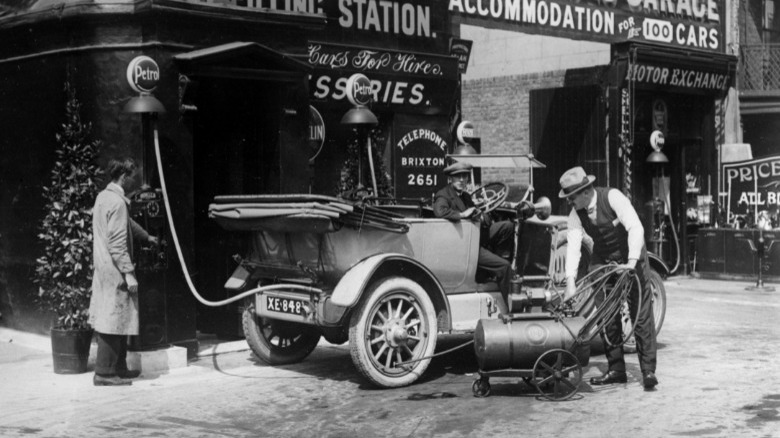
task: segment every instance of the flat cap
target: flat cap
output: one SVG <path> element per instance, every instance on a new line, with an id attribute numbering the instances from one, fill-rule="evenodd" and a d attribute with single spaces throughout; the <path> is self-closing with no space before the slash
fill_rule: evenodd
<path id="1" fill-rule="evenodd" d="M 445 167 L 443 171 L 445 175 L 450 176 L 463 173 L 470 173 L 473 167 L 472 165 L 467 163 L 461 162 L 456 162 L 446 167 Z"/>

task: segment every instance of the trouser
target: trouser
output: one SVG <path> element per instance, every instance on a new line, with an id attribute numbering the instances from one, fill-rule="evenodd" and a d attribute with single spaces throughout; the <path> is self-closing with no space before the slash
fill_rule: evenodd
<path id="1" fill-rule="evenodd" d="M 652 301 L 652 292 L 649 286 L 645 272 L 647 268 L 646 261 L 640 259 L 636 266 L 636 273 L 640 280 L 641 288 L 635 283 L 629 294 L 628 301 L 630 315 L 633 319 L 634 335 L 640 367 L 641 371 L 650 371 L 655 372 L 656 368 L 657 354 L 656 335 Z M 622 346 L 614 346 L 622 344 L 622 317 L 619 311 L 614 319 L 607 324 L 601 335 L 610 371 L 626 372 L 626 368 Z M 641 292 L 641 309 L 636 310 Z"/>
<path id="2" fill-rule="evenodd" d="M 127 335 L 107 334 L 96 332 L 97 344 L 97 352 L 96 359 L 95 374 L 106 377 L 115 376 L 122 372 L 127 371 L 126 357 L 127 353 Z"/>
<path id="3" fill-rule="evenodd" d="M 490 249 L 500 250 L 506 246 L 513 238 L 514 234 L 514 226 L 511 222 L 505 221 L 491 223 L 487 236 L 483 236 L 482 239 L 487 237 L 488 243 L 480 247 L 477 264 L 478 268 L 486 271 L 495 278 L 505 302 L 509 303 L 507 299 L 510 289 L 510 284 L 512 277 L 512 271 L 510 262 L 494 253 Z"/>

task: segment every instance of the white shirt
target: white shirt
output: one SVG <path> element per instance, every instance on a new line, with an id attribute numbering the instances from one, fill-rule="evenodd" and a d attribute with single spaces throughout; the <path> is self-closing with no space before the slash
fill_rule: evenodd
<path id="1" fill-rule="evenodd" d="M 609 189 L 608 194 L 608 203 L 615 212 L 617 217 L 615 225 L 622 224 L 628 233 L 628 259 L 639 259 L 644 243 L 644 230 L 640 220 L 630 201 L 623 193 L 616 189 Z M 568 243 L 566 263 L 566 277 L 576 277 L 581 255 L 581 247 L 584 238 L 586 245 L 592 248 L 593 242 L 591 237 L 586 234 L 576 210 L 572 209 L 568 218 Z M 596 219 L 596 209 L 598 193 L 596 191 L 588 207 L 589 217 L 594 223 Z"/>

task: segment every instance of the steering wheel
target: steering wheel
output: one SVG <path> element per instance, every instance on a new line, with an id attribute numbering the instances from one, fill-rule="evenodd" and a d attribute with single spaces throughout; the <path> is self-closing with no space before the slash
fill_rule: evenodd
<path id="1" fill-rule="evenodd" d="M 508 186 L 501 182 L 493 182 L 484 185 L 474 190 L 470 195 L 477 209 L 484 213 L 490 212 L 503 203 L 507 197 L 508 193 Z"/>

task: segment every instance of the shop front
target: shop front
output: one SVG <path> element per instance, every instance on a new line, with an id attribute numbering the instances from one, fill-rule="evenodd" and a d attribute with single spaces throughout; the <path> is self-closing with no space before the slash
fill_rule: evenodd
<path id="1" fill-rule="evenodd" d="M 491 2 L 490 7 L 470 1 L 450 1 L 450 11 L 461 20 L 461 34 L 473 39 L 479 78 L 463 77 L 463 115 L 481 126 L 484 153 L 531 152 L 548 167 L 533 174 L 535 193 L 551 197 L 553 212 L 568 215 L 568 206 L 554 195 L 559 191 L 558 178 L 567 169 L 579 165 L 598 179 L 596 184 L 618 188 L 628 196 L 643 220 L 649 249 L 658 255 L 657 269 L 663 273 L 689 274 L 696 258 L 695 237 L 699 229 L 718 222 L 718 150 L 727 137 L 725 120 L 733 116 L 733 109 L 724 98 L 734 86 L 736 59 L 729 47 L 729 2 L 715 0 L 691 2 L 612 2 L 548 0 L 517 4 L 507 1 Z M 536 61 L 540 68 L 529 67 L 508 50 L 479 58 L 479 50 L 493 39 L 512 41 L 519 52 Z M 505 110 L 495 112 L 481 95 L 491 93 L 494 87 L 504 90 L 503 95 L 490 94 L 494 105 Z M 524 41 L 550 51 L 550 55 L 526 48 Z M 582 47 L 590 53 L 568 52 L 569 47 Z M 508 36 L 507 30 L 527 35 Z"/>
<path id="2" fill-rule="evenodd" d="M 697 55 L 688 51 L 647 44 L 626 43 L 613 46 L 609 91 L 610 105 L 618 110 L 610 114 L 610 139 L 613 159 L 608 169 L 610 184 L 621 188 L 641 210 L 648 249 L 663 259 L 672 273 L 689 274 L 694 267 L 696 252 L 696 236 L 699 228 L 710 226 L 718 222 L 718 145 L 723 143 L 723 112 L 720 103 L 733 83 L 737 60 L 732 56 L 715 54 Z"/>
<path id="3" fill-rule="evenodd" d="M 443 157 L 451 151 L 459 84 L 457 57 L 450 57 L 450 24 L 444 3 L 420 0 L 351 2 L 287 2 L 155 0 L 146 2 L 64 2 L 55 8 L 46 2 L 4 6 L 0 32 L 9 43 L 0 48 L 0 62 L 3 126 L 3 163 L 0 262 L 0 296 L 6 321 L 16 328 L 38 330 L 33 303 L 34 287 L 25 275 L 37 256 L 35 219 L 41 215 L 40 186 L 54 160 L 52 145 L 64 106 L 63 82 L 72 83 L 83 106 L 82 117 L 93 125 L 93 136 L 103 141 L 101 165 L 113 157 L 130 156 L 143 165 L 143 188 L 132 194 L 134 217 L 160 234 L 165 246 L 145 249 L 139 266 L 141 334 L 132 342 L 135 349 L 148 349 L 176 343 L 195 351 L 197 331 L 228 336 L 240 336 L 240 303 L 216 307 L 198 304 L 185 280 L 187 276 L 206 302 L 228 298 L 223 285 L 237 265 L 234 255 L 242 253 L 248 243 L 240 233 L 222 231 L 208 216 L 208 206 L 217 195 L 306 193 L 349 196 L 367 190 L 374 195 L 424 199 L 447 182 L 442 179 Z M 344 116 L 357 105 L 348 99 L 347 85 L 355 74 L 364 75 L 370 100 L 364 107 L 376 117 L 375 125 L 354 125 Z M 132 68 L 140 56 L 156 65 L 154 87 L 134 89 Z M 171 210 L 165 209 L 161 180 L 165 180 Z M 167 217 L 169 213 L 178 238 L 174 239 Z"/>

